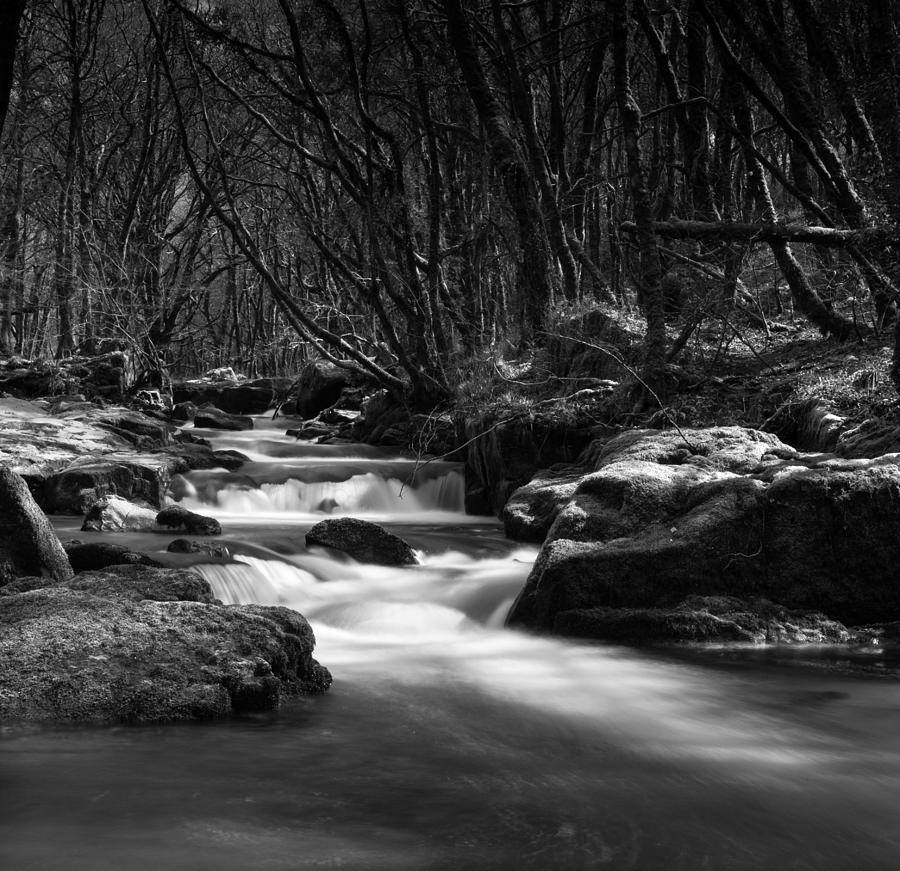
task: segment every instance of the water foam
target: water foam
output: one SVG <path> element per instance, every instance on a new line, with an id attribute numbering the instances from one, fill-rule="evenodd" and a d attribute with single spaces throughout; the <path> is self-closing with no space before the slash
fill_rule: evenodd
<path id="1" fill-rule="evenodd" d="M 354 475 L 342 481 L 305 482 L 292 478 L 280 483 L 262 483 L 256 488 L 243 484 L 227 484 L 215 491 L 213 503 L 195 488 L 186 492 L 180 504 L 192 511 L 207 513 L 214 507 L 216 517 L 238 519 L 243 522 L 289 515 L 294 517 L 319 519 L 328 515 L 350 515 L 368 518 L 413 517 L 436 513 L 441 520 L 446 515 L 460 515 L 453 520 L 465 518 L 464 509 L 465 488 L 462 473 L 453 471 L 408 487 L 398 478 L 385 478 L 373 472 Z"/>

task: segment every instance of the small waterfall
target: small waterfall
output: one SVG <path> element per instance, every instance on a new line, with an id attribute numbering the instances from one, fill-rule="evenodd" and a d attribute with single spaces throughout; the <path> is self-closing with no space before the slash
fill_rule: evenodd
<path id="1" fill-rule="evenodd" d="M 515 593 L 521 588 L 535 552 L 524 548 L 505 558 L 475 559 L 451 551 L 436 557 L 426 557 L 423 565 L 396 568 L 331 559 L 317 553 L 293 556 L 291 562 L 237 554 L 234 563 L 202 563 L 192 567 L 210 582 L 214 595 L 230 604 L 279 604 L 295 608 L 313 621 L 344 630 L 401 637 L 458 632 L 479 624 L 500 627 Z"/>
<path id="2" fill-rule="evenodd" d="M 309 572 L 285 562 L 238 556 L 234 563 L 204 563 L 193 566 L 194 570 L 209 582 L 214 595 L 227 604 L 286 604 L 296 597 L 296 589 L 317 583 L 316 578 Z"/>
<path id="3" fill-rule="evenodd" d="M 251 517 L 260 514 L 270 515 L 277 514 L 322 515 L 347 514 L 358 516 L 415 516 L 425 512 L 464 513 L 464 477 L 456 470 L 411 486 L 394 477 L 385 478 L 374 472 L 355 475 L 341 481 L 319 481 L 305 482 L 292 477 L 278 483 L 261 483 L 256 488 L 244 483 L 228 483 L 210 494 L 210 489 L 185 488 L 182 505 L 190 510 L 208 514 L 214 505 L 218 514 Z"/>

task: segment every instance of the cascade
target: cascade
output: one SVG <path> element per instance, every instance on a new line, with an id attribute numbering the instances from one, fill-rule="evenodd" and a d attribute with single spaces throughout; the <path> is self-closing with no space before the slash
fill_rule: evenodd
<path id="1" fill-rule="evenodd" d="M 166 553 L 167 537 L 134 532 L 117 539 L 166 563 L 194 567 L 224 602 L 284 605 L 306 614 L 317 637 L 316 657 L 332 671 L 336 683 L 323 697 L 292 702 L 273 717 L 250 717 L 207 727 L 0 731 L 0 863 L 5 867 L 55 867 L 45 843 L 75 871 L 102 868 L 215 867 L 221 871 L 333 866 L 372 869 L 466 868 L 573 869 L 815 868 L 819 871 L 896 867 L 900 846 L 893 815 L 900 793 L 900 738 L 895 727 L 900 688 L 895 681 L 860 681 L 833 671 L 793 672 L 748 651 L 712 661 L 684 652 L 643 651 L 538 638 L 501 628 L 510 603 L 524 583 L 538 550 L 504 540 L 499 522 L 462 513 L 463 473 L 454 463 L 421 466 L 392 452 L 361 446 L 320 446 L 296 441 L 277 431 L 286 424 L 259 419 L 253 432 L 204 434 L 218 448 L 234 448 L 251 458 L 239 471 L 190 472 L 172 496 L 184 506 L 221 519 L 227 558 Z M 333 551 L 305 547 L 304 534 L 314 522 L 343 513 L 377 520 L 414 546 L 419 564 L 397 568 L 361 564 Z M 55 519 L 69 537 L 104 540 L 108 533 L 79 533 L 75 518 Z"/>
<path id="2" fill-rule="evenodd" d="M 382 476 L 376 472 L 368 472 L 337 481 L 305 481 L 292 477 L 282 482 L 224 484 L 219 488 L 201 494 L 189 474 L 186 479 L 192 488 L 180 503 L 195 512 L 245 518 L 260 515 L 350 515 L 362 517 L 389 517 L 393 515 L 420 515 L 424 512 L 450 514 L 463 512 L 464 482 L 461 472 L 452 471 L 410 486 L 398 478 Z"/>

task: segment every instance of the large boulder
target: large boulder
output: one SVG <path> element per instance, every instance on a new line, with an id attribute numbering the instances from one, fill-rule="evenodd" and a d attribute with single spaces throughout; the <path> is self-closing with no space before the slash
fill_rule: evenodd
<path id="1" fill-rule="evenodd" d="M 278 394 L 288 389 L 292 382 L 290 378 L 263 378 L 242 382 L 229 370 L 219 370 L 219 374 L 226 377 L 218 377 L 211 373 L 212 377 L 179 382 L 173 385 L 173 399 L 178 412 L 173 409 L 173 419 L 190 419 L 193 415 L 193 410 L 189 407 L 211 404 L 228 413 L 242 415 L 261 414 L 273 405 Z"/>
<path id="2" fill-rule="evenodd" d="M 409 447 L 413 433 L 413 419 L 410 409 L 397 397 L 386 390 L 382 389 L 374 392 L 361 403 L 361 413 L 350 427 L 350 432 L 355 440 L 374 445 Z"/>
<path id="3" fill-rule="evenodd" d="M 275 392 L 271 384 L 267 386 L 256 383 L 249 383 L 222 390 L 221 394 L 215 404 L 224 411 L 234 414 L 244 415 L 263 414 L 272 404 L 275 397 Z"/>
<path id="4" fill-rule="evenodd" d="M 307 364 L 300 372 L 297 381 L 295 402 L 284 409 L 290 413 L 294 413 L 304 419 L 314 418 L 322 411 L 334 405 L 340 398 L 343 390 L 348 383 L 348 370 L 324 360 L 317 360 Z"/>
<path id="5" fill-rule="evenodd" d="M 256 606 L 220 606 L 203 579 L 189 571 L 118 565 L 102 571 L 79 574 L 74 580 L 5 596 L 0 611 L 0 720 L 140 723 L 219 718 L 235 712 L 270 710 L 291 694 L 324 692 L 332 681 L 329 673 L 312 658 L 314 635 L 302 616 L 285 608 Z"/>
<path id="6" fill-rule="evenodd" d="M 377 524 L 355 518 L 344 517 L 323 520 L 312 527 L 306 535 L 307 546 L 322 546 L 342 551 L 358 562 L 392 566 L 399 566 L 417 564 L 417 559 L 411 546 L 401 538 L 387 531 Z"/>
<path id="7" fill-rule="evenodd" d="M 49 474 L 37 494 L 42 508 L 49 513 L 83 514 L 96 500 L 108 495 L 115 495 L 125 499 L 161 506 L 164 502 L 167 489 L 172 476 L 187 467 L 179 457 L 160 453 L 149 455 L 128 454 L 119 452 L 98 457 L 87 457 L 73 461 L 61 470 Z"/>
<path id="8" fill-rule="evenodd" d="M 0 585 L 20 576 L 35 575 L 64 581 L 72 577 L 73 571 L 65 552 L 49 522 L 36 503 L 23 479 L 5 466 L 0 466 Z"/>
<path id="9" fill-rule="evenodd" d="M 839 460 L 820 455 L 800 455 L 770 434 L 732 427 L 678 432 L 633 431 L 595 446 L 589 453 L 597 470 L 583 477 L 553 523 L 532 572 L 511 613 L 510 623 L 558 631 L 562 613 L 600 608 L 633 609 L 671 609 L 690 596 L 763 597 L 787 608 L 822 612 L 849 625 L 900 619 L 900 588 L 895 579 L 900 550 L 900 454 L 869 460 Z"/>

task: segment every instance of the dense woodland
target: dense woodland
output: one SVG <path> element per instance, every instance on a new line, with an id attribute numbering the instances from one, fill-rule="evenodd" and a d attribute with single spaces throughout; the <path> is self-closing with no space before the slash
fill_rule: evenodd
<path id="1" fill-rule="evenodd" d="M 894 328 L 900 282 L 900 7 L 891 0 L 671 0 L 259 0 L 20 0 L 3 4 L 2 135 L 0 142 L 0 353 L 35 358 L 97 352 L 108 339 L 122 342 L 182 375 L 225 364 L 251 374 L 281 374 L 318 355 L 365 371 L 384 387 L 404 391 L 424 408 L 450 396 L 480 361 L 524 353 L 588 309 L 639 328 L 642 353 L 633 375 L 659 396 L 667 390 L 667 372 L 703 330 L 761 329 L 786 308 L 807 318 L 824 334 L 842 342 Z"/>

